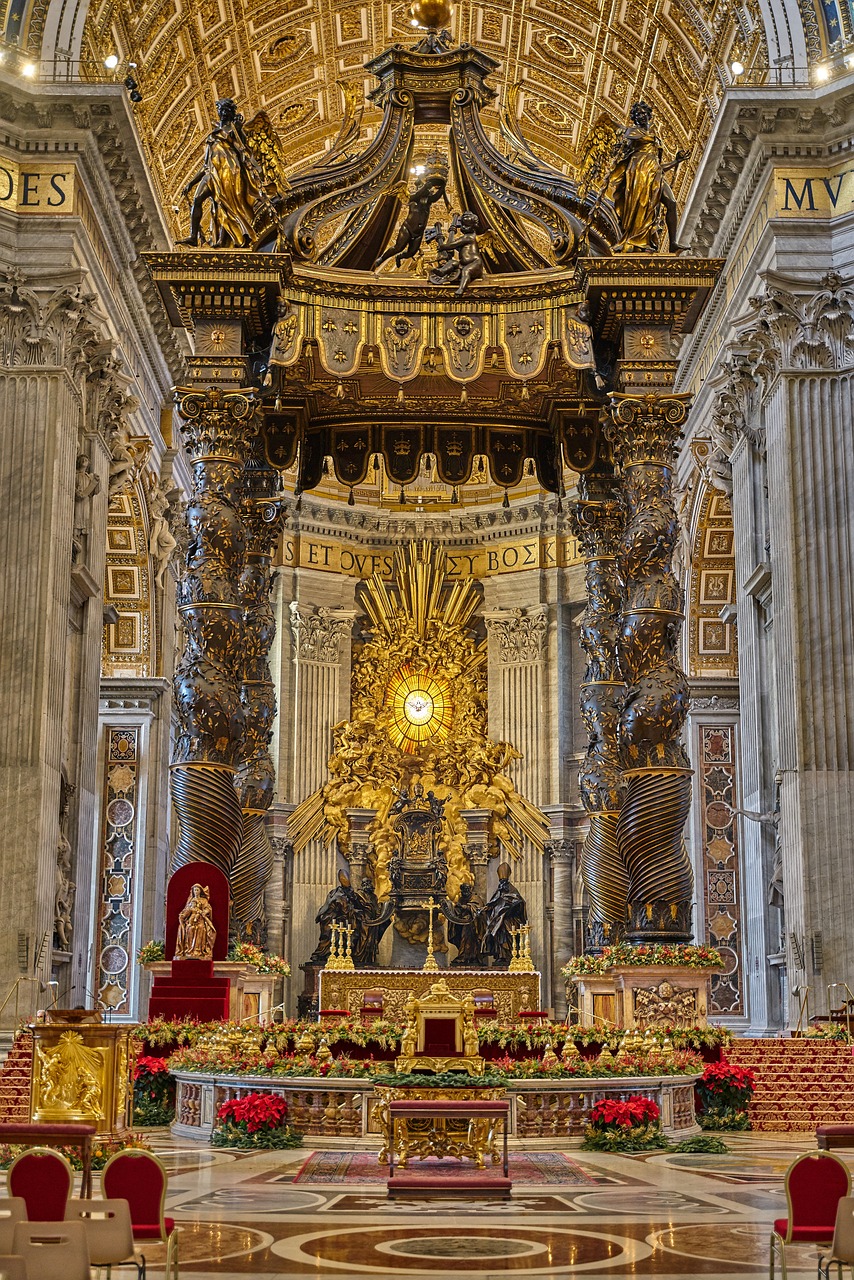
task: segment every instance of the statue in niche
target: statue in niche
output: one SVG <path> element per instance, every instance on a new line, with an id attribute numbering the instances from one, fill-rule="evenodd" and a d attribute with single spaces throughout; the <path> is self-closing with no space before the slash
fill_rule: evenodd
<path id="1" fill-rule="evenodd" d="M 111 447 L 112 456 L 109 467 L 109 480 L 108 495 L 110 500 L 130 487 L 135 477 L 138 461 L 131 445 L 131 432 L 125 423 L 121 423 L 113 435 Z"/>
<path id="2" fill-rule="evenodd" d="M 309 960 L 313 964 L 324 964 L 330 956 L 333 924 L 357 925 L 362 905 L 346 873 L 342 870 L 338 872 L 338 883 L 328 894 L 316 916 L 315 921 L 320 927 L 320 936 L 316 947 Z"/>
<path id="3" fill-rule="evenodd" d="M 179 960 L 195 959 L 208 960 L 213 959 L 213 949 L 217 934 L 213 921 L 208 888 L 196 883 L 192 887 L 186 904 L 179 915 L 179 922 L 174 959 Z"/>
<path id="4" fill-rule="evenodd" d="M 179 243 L 196 247 L 207 242 L 200 230 L 206 204 L 210 204 L 212 243 L 215 248 L 245 248 L 251 244 L 256 209 L 262 196 L 257 165 L 243 127 L 243 117 L 238 111 L 235 101 L 226 97 L 216 102 L 217 119 L 206 139 L 202 167 L 184 186 L 180 195 L 188 198 L 191 190 L 195 188 L 190 210 L 190 235 Z"/>
<path id="5" fill-rule="evenodd" d="M 662 164 L 663 146 L 652 126 L 653 108 L 642 101 L 634 104 L 629 111 L 630 123 L 624 131 L 620 145 L 620 153 L 611 175 L 614 182 L 614 203 L 623 238 L 614 248 L 614 253 L 658 253 L 661 248 L 661 225 L 662 215 L 667 230 L 670 253 L 681 253 L 686 249 L 676 241 L 678 215 L 675 197 L 665 175 L 688 159 L 689 153 L 680 150 L 668 164 Z"/>
<path id="6" fill-rule="evenodd" d="M 56 850 L 54 922 L 54 943 L 58 950 L 67 951 L 71 950 L 72 930 L 72 917 L 76 886 L 72 879 L 72 849 L 67 833 L 69 803 L 76 788 L 68 783 L 63 773 L 60 783 L 60 801 L 59 828 Z"/>
<path id="7" fill-rule="evenodd" d="M 148 487 L 148 507 L 150 522 L 149 545 L 149 553 L 154 563 L 156 584 L 160 587 L 164 586 L 165 575 L 171 556 L 178 544 L 170 527 L 169 518 L 172 513 L 171 495 L 177 492 L 177 487 L 170 476 L 165 483 L 151 475 Z"/>
<path id="8" fill-rule="evenodd" d="M 91 523 L 91 499 L 101 491 L 101 480 L 91 469 L 91 463 L 87 454 L 79 453 L 76 461 L 74 515 L 74 526 L 72 544 L 72 560 L 78 563 L 82 557 L 85 539 Z"/>
<path id="9" fill-rule="evenodd" d="M 414 258 L 421 248 L 428 222 L 431 208 L 438 200 L 442 199 L 450 212 L 450 205 L 447 195 L 448 162 L 443 156 L 432 156 L 427 158 L 426 173 L 416 183 L 414 190 L 410 194 L 405 183 L 401 183 L 394 191 L 401 198 L 408 196 L 408 213 L 398 229 L 394 244 L 377 258 L 372 267 L 375 271 L 387 260 L 394 256 L 396 268 L 400 268 L 403 260 Z"/>
<path id="10" fill-rule="evenodd" d="M 446 899 L 442 905 L 442 911 L 449 923 L 447 933 L 449 942 L 457 947 L 458 953 L 452 963 L 452 967 L 465 968 L 481 968 L 484 963 L 482 952 L 483 948 L 485 919 L 483 913 L 483 904 L 475 897 L 473 887 L 470 883 L 464 882 L 460 887 L 460 893 L 456 904 Z"/>
<path id="11" fill-rule="evenodd" d="M 477 216 L 469 210 L 454 216 L 450 225 L 448 237 L 444 236 L 441 224 L 437 223 L 425 237 L 426 241 L 437 243 L 439 262 L 429 276 L 430 284 L 457 284 L 456 296 L 462 296 L 469 284 L 481 278 L 484 273 L 484 260 L 478 246 L 477 235 L 479 223 Z"/>
<path id="12" fill-rule="evenodd" d="M 508 863 L 500 863 L 497 869 L 498 886 L 483 911 L 483 952 L 492 959 L 493 967 L 507 967 L 512 957 L 512 941 L 510 929 L 527 923 L 527 912 L 525 900 L 510 880 L 511 868 Z"/>

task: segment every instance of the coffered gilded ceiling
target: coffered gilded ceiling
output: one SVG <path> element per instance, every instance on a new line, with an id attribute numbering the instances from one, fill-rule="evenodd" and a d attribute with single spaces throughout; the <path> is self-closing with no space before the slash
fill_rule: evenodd
<path id="1" fill-rule="evenodd" d="M 132 60 L 143 99 L 135 110 L 153 174 L 167 212 L 179 203 L 179 190 L 195 174 L 216 98 L 234 97 L 247 118 L 264 109 L 279 130 L 290 165 L 299 169 L 321 153 L 335 136 L 344 106 L 340 83 L 363 82 L 367 94 L 376 84 L 361 71 L 364 61 L 392 43 L 411 43 L 416 39 L 405 5 L 335 3 L 328 0 L 95 0 L 88 14 L 83 57 L 99 60 L 114 50 L 125 65 Z M 720 99 L 726 65 L 735 59 L 758 72 L 767 60 L 758 0 L 531 0 L 495 0 L 487 6 L 459 4 L 452 23 L 455 41 L 475 44 L 502 62 L 493 85 L 502 101 L 513 84 L 521 81 L 520 108 L 523 131 L 537 152 L 560 168 L 571 169 L 577 148 L 602 112 L 623 123 L 632 101 L 642 96 L 655 107 L 659 132 L 669 153 L 683 147 L 692 154 L 675 179 L 677 195 L 687 190 Z M 376 131 L 381 114 L 368 104 L 362 123 L 363 143 Z M 186 233 L 186 206 L 171 214 L 176 232 Z M 498 116 L 494 107 L 484 113 L 484 124 L 498 137 Z"/>

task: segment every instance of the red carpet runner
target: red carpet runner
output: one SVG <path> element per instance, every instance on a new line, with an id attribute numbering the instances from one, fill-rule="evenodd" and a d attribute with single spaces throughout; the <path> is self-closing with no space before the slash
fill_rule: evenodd
<path id="1" fill-rule="evenodd" d="M 736 1039 L 726 1051 L 728 1061 L 753 1070 L 755 1074 L 755 1093 L 749 1109 L 752 1128 L 757 1131 L 813 1131 L 817 1124 L 829 1121 L 854 1122 L 854 1060 L 851 1046 L 838 1042 L 804 1039 L 770 1039 Z"/>

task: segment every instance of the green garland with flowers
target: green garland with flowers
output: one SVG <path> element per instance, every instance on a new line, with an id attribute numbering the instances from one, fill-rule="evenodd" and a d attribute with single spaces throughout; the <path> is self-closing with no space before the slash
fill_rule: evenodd
<path id="1" fill-rule="evenodd" d="M 635 945 L 625 941 L 604 948 L 599 955 L 584 955 L 573 958 L 560 971 L 566 980 L 574 977 L 603 975 L 615 967 L 683 967 L 698 970 L 714 969 L 723 967 L 723 960 L 717 949 L 707 946 L 676 943 L 641 944 Z"/>

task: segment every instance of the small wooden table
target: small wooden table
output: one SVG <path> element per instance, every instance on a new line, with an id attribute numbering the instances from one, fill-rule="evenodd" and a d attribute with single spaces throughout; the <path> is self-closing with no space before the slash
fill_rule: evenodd
<path id="1" fill-rule="evenodd" d="M 55 1147 L 70 1146 L 80 1148 L 82 1167 L 81 1197 L 86 1200 L 92 1196 L 92 1140 L 96 1133 L 96 1126 L 83 1124 L 0 1123 L 0 1140 L 14 1145 Z"/>
<path id="2" fill-rule="evenodd" d="M 396 1099 L 389 1102 L 389 1180 L 394 1179 L 395 1129 L 397 1120 L 420 1119 L 441 1120 L 452 1119 L 465 1119 L 471 1122 L 478 1120 L 501 1120 L 503 1129 L 503 1177 L 507 1180 L 509 1167 L 508 1150 L 508 1136 L 510 1104 L 506 1101 L 494 1100 L 455 1100 L 437 1099 L 430 1100 L 416 1099 L 410 1100 Z"/>

